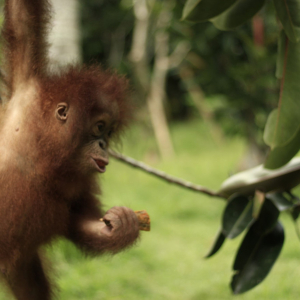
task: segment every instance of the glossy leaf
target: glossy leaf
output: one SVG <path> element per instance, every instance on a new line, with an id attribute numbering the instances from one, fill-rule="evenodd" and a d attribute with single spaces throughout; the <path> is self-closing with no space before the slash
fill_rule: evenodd
<path id="1" fill-rule="evenodd" d="M 231 30 L 235 28 L 244 23 L 251 18 L 261 9 L 265 2 L 264 0 L 237 0 L 234 4 L 221 14 L 211 20 L 214 25 L 218 28 L 222 30 Z"/>
<path id="2" fill-rule="evenodd" d="M 276 206 L 279 211 L 283 211 L 292 209 L 294 206 L 294 204 L 285 197 L 284 196 L 282 193 L 272 193 L 266 195 L 266 198 L 272 201 L 272 203 Z"/>
<path id="3" fill-rule="evenodd" d="M 257 220 L 252 224 L 251 228 L 256 231 L 260 234 L 262 234 L 266 233 L 272 229 L 275 224 L 277 220 L 279 215 L 279 211 L 275 205 L 274 206 L 273 202 L 266 198 L 261 209 L 261 211 Z"/>
<path id="4" fill-rule="evenodd" d="M 184 6 L 182 19 L 195 22 L 202 22 L 210 19 L 218 15 L 224 11 L 237 1 L 238 0 L 188 0 Z"/>
<path id="5" fill-rule="evenodd" d="M 293 43 L 287 41 L 285 45 L 285 52 L 282 81 L 281 82 L 281 93 L 279 101 L 280 102 L 278 110 L 270 115 L 266 125 L 266 129 L 264 135 L 264 140 L 272 149 L 276 147 L 281 147 L 289 143 L 295 136 L 299 130 L 300 108 L 300 99 L 299 101 L 300 87 L 298 77 L 300 70 L 300 43 Z"/>
<path id="6" fill-rule="evenodd" d="M 271 231 L 276 223 L 279 215 L 279 211 L 275 206 L 270 200 L 266 199 L 261 210 L 259 217 L 251 226 L 248 231 L 239 249 L 233 266 L 234 270 L 241 270 L 247 263 L 249 259 L 249 255 L 254 252 L 257 245 L 253 242 L 260 239 L 264 235 Z"/>
<path id="7" fill-rule="evenodd" d="M 300 125 L 299 121 L 300 117 L 300 100 L 299 96 L 300 92 L 300 87 L 298 79 L 298 75 L 300 71 L 300 43 L 294 43 L 290 42 L 286 39 L 284 55 L 283 69 L 278 73 L 282 72 L 281 89 L 278 109 L 272 112 L 269 117 L 265 128 L 264 137 L 265 142 L 271 147 L 271 151 L 267 160 L 267 164 L 268 168 L 274 168 L 281 166 L 289 160 L 299 149 L 300 144 L 299 140 L 300 132 Z M 284 158 L 280 158 L 281 155 Z"/>
<path id="8" fill-rule="evenodd" d="M 224 242 L 226 238 L 226 237 L 223 232 L 222 229 L 220 229 L 211 248 L 207 254 L 206 254 L 205 258 L 208 258 L 212 256 L 216 253 L 217 253 L 219 249 L 220 249 Z"/>
<path id="9" fill-rule="evenodd" d="M 232 239 L 239 235 L 251 222 L 253 220 L 252 213 L 253 202 L 248 199 L 247 197 L 238 195 L 231 198 L 228 203 L 223 214 L 222 223 L 223 232 L 227 238 Z"/>
<path id="10" fill-rule="evenodd" d="M 294 138 L 286 145 L 282 147 L 276 147 L 272 150 L 271 150 L 267 156 L 264 166 L 269 169 L 277 169 L 283 166 L 289 162 L 298 152 L 300 148 L 300 130 L 299 130 Z"/>
<path id="11" fill-rule="evenodd" d="M 275 190 L 289 190 L 296 186 L 300 183 L 300 157 L 295 157 L 287 164 L 279 169 L 274 170 L 266 169 L 261 165 L 244 171 L 236 174 L 230 177 L 223 182 L 219 191 L 217 192 L 221 195 L 227 198 L 236 193 L 244 195 L 254 195 L 255 191 L 259 190 L 265 193 L 271 192 Z"/>
<path id="12" fill-rule="evenodd" d="M 270 271 L 279 255 L 281 251 L 284 241 L 284 229 L 278 220 L 273 229 L 266 234 L 262 234 L 251 228 L 250 229 L 244 239 L 238 251 L 234 267 L 235 273 L 232 278 L 231 285 L 234 294 L 239 294 L 248 291 L 263 281 Z M 244 259 L 240 259 L 241 255 Z"/>
<path id="13" fill-rule="evenodd" d="M 274 129 L 276 126 L 278 119 L 278 110 L 277 108 L 272 110 L 268 117 L 267 122 L 265 126 L 263 138 L 264 138 L 264 142 L 271 147 L 273 146 L 275 134 Z M 279 72 L 283 72 L 282 70 Z"/>
<path id="14" fill-rule="evenodd" d="M 291 41 L 296 42 L 300 40 L 300 17 L 299 13 L 300 9 L 300 4 L 299 0 L 274 0 L 275 9 L 285 31 L 288 37 Z"/>

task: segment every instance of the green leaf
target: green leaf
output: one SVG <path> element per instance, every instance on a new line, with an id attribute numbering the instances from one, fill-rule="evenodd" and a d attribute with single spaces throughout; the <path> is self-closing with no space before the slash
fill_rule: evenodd
<path id="1" fill-rule="evenodd" d="M 284 229 L 278 220 L 277 222 L 271 231 L 264 235 L 250 228 L 241 245 L 238 251 L 234 267 L 235 273 L 232 278 L 231 285 L 234 294 L 239 294 L 248 291 L 263 281 L 272 268 L 281 251 L 284 241 Z"/>
<path id="2" fill-rule="evenodd" d="M 286 41 L 286 36 L 284 31 L 282 30 L 278 38 L 278 47 L 276 65 L 276 74 L 275 74 L 278 79 L 281 79 L 283 75 L 284 61 Z"/>
<path id="3" fill-rule="evenodd" d="M 264 137 L 265 142 L 273 149 L 277 147 L 283 147 L 293 142 L 293 140 L 299 132 L 300 124 L 299 119 L 300 121 L 300 87 L 298 78 L 300 70 L 300 43 L 293 43 L 286 40 L 285 49 L 285 53 L 282 73 L 281 88 L 278 110 L 271 113 L 269 117 L 265 128 Z M 290 153 L 292 151 L 289 146 Z M 293 145 L 298 143 L 294 142 Z"/>
<path id="4" fill-rule="evenodd" d="M 246 22 L 251 18 L 261 9 L 265 2 L 264 0 L 238 0 L 224 12 L 211 20 L 214 25 L 219 29 L 224 30 L 231 30 Z"/>
<path id="5" fill-rule="evenodd" d="M 275 205 L 274 206 L 273 202 L 266 198 L 261 209 L 258 219 L 251 225 L 251 229 L 258 233 L 259 234 L 264 234 L 271 230 L 275 224 L 277 220 L 279 215 L 279 211 Z"/>
<path id="6" fill-rule="evenodd" d="M 223 214 L 222 223 L 223 232 L 227 238 L 232 239 L 239 235 L 251 222 L 253 220 L 252 213 L 253 202 L 248 199 L 247 197 L 238 195 L 239 196 L 234 196 L 230 199 L 227 205 Z"/>
<path id="7" fill-rule="evenodd" d="M 279 169 L 274 170 L 266 169 L 261 165 L 236 174 L 230 177 L 223 182 L 219 191 L 217 192 L 222 196 L 227 198 L 236 193 L 243 195 L 254 195 L 255 191 L 259 190 L 265 193 L 270 192 L 277 190 L 289 190 L 296 186 L 300 183 L 300 157 L 295 157 L 287 164 Z"/>
<path id="8" fill-rule="evenodd" d="M 292 209 L 294 206 L 294 204 L 285 197 L 284 196 L 282 193 L 271 193 L 266 195 L 266 198 L 272 201 L 272 203 L 276 206 L 279 211 L 283 211 Z"/>
<path id="9" fill-rule="evenodd" d="M 237 253 L 233 268 L 235 270 L 239 270 L 243 269 L 249 259 L 250 255 L 254 252 L 257 246 L 255 242 L 258 242 L 261 238 L 263 236 L 271 231 L 276 223 L 279 215 L 279 212 L 275 205 L 269 200 L 265 199 L 264 203 L 261 210 L 259 217 L 251 226 L 248 231 Z"/>
<path id="10" fill-rule="evenodd" d="M 238 0 L 188 0 L 184 6 L 182 19 L 185 20 L 196 22 L 202 22 L 210 19 L 218 15 L 224 11 L 228 8 L 235 2 Z"/>
<path id="11" fill-rule="evenodd" d="M 206 254 L 205 258 L 208 258 L 212 256 L 220 249 L 224 242 L 226 238 L 226 237 L 223 232 L 222 229 L 220 229 L 211 248 L 207 254 Z"/>
<path id="12" fill-rule="evenodd" d="M 277 125 L 278 117 L 278 110 L 277 108 L 273 110 L 272 110 L 268 117 L 265 127 L 264 132 L 264 136 L 263 134 L 264 142 L 271 147 L 274 141 L 274 136 L 275 134 L 274 129 Z"/>
<path id="13" fill-rule="evenodd" d="M 299 130 L 294 138 L 286 145 L 282 147 L 276 147 L 268 153 L 265 163 L 265 168 L 272 169 L 276 169 L 281 167 L 288 163 L 298 152 L 300 147 L 300 130 Z"/>
<path id="14" fill-rule="evenodd" d="M 300 40 L 300 17 L 299 13 L 300 9 L 300 4 L 299 0 L 274 0 L 275 9 L 285 31 L 288 37 L 291 41 L 296 42 Z"/>

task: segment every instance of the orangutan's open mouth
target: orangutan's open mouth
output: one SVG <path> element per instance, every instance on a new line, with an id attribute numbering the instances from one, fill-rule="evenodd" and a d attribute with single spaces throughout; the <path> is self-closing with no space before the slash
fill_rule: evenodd
<path id="1" fill-rule="evenodd" d="M 101 158 L 101 159 L 92 158 L 92 160 L 93 160 L 97 170 L 99 171 L 97 172 L 104 173 L 106 170 L 106 166 L 108 165 L 109 161 L 106 159 Z"/>

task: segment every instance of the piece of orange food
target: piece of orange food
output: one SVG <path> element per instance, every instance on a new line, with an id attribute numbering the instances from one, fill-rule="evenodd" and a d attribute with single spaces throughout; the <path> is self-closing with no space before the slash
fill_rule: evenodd
<path id="1" fill-rule="evenodd" d="M 150 231 L 150 217 L 148 213 L 144 210 L 136 210 L 135 213 L 138 219 L 139 223 L 139 229 L 143 231 Z M 101 218 L 100 221 L 103 222 L 103 218 Z"/>

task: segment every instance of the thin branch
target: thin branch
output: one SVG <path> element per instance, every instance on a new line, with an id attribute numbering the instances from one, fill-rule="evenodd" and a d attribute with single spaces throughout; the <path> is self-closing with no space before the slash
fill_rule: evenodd
<path id="1" fill-rule="evenodd" d="M 133 167 L 138 168 L 144 171 L 162 179 L 170 183 L 176 184 L 188 189 L 205 194 L 209 196 L 222 198 L 224 199 L 225 198 L 216 192 L 208 189 L 199 185 L 194 184 L 190 182 L 171 176 L 159 170 L 153 168 L 145 164 L 130 157 L 125 156 L 119 153 L 118 153 L 111 150 L 109 152 L 111 156 L 118 160 L 128 164 L 132 166 Z"/>

